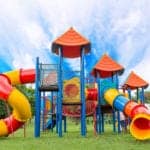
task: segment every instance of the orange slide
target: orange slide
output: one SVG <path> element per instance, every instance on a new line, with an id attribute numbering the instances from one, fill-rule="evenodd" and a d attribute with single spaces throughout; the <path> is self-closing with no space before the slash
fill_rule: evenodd
<path id="1" fill-rule="evenodd" d="M 35 70 L 33 69 L 29 69 L 25 70 L 21 69 L 20 70 L 16 70 L 4 73 L 5 74 L 0 74 L 0 99 L 8 103 L 13 109 L 13 111 L 11 115 L 4 119 L 1 119 L 0 122 L 0 136 L 5 136 L 10 134 L 15 131 L 23 125 L 31 116 L 31 108 L 27 98 L 18 90 L 14 87 L 15 85 L 20 84 L 30 83 L 34 82 L 35 78 Z"/>

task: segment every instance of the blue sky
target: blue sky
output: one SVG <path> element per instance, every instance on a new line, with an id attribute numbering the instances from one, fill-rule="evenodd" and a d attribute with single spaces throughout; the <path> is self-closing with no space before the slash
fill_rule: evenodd
<path id="1" fill-rule="evenodd" d="M 121 79 L 122 83 L 130 72 L 132 70 L 142 77 L 150 83 L 150 43 L 150 1 L 148 0 L 75 0 L 5 0 L 0 0 L 1 9 L 0 10 L 0 72 L 3 72 L 19 68 L 31 68 L 35 67 L 35 59 L 38 55 L 43 63 L 57 63 L 57 57 L 50 52 L 51 42 L 56 39 L 59 35 L 63 33 L 72 26 L 79 32 L 91 41 L 92 46 L 91 53 L 86 56 L 86 72 L 89 72 L 102 55 L 102 54 L 107 53 L 125 67 L 125 72 Z M 65 61 L 65 68 L 78 68 L 79 64 L 79 59 Z"/>

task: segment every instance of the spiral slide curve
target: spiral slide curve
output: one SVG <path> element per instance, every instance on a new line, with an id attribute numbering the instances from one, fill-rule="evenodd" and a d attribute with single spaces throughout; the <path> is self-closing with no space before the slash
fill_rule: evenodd
<path id="1" fill-rule="evenodd" d="M 122 111 L 128 116 L 131 118 L 130 131 L 133 136 L 137 139 L 139 140 L 143 140 L 150 139 L 150 110 L 148 110 L 145 106 L 141 104 L 137 104 L 137 103 L 128 99 L 122 95 L 115 89 L 108 89 L 104 94 L 104 96 L 106 100 L 109 104 L 115 108 L 120 111 Z"/>
<path id="2" fill-rule="evenodd" d="M 0 74 L 0 99 L 6 102 L 12 107 L 13 111 L 11 115 L 4 119 L 1 119 L 0 122 L 0 136 L 5 136 L 10 134 L 15 131 L 23 125 L 31 116 L 31 108 L 27 98 L 18 90 L 14 87 L 12 87 L 18 84 L 33 83 L 35 79 L 35 70 L 33 69 L 29 69 L 25 70 L 21 69 L 20 70 L 16 70 L 4 73 L 5 74 Z"/>

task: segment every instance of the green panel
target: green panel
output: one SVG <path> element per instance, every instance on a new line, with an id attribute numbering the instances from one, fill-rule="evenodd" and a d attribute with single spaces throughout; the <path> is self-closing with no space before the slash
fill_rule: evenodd
<path id="1" fill-rule="evenodd" d="M 112 82 L 111 79 L 103 79 L 105 80 L 101 80 L 100 86 L 101 85 L 100 91 L 101 95 L 101 105 L 106 105 L 107 103 L 105 99 L 104 98 L 104 94 L 106 90 L 107 92 L 107 89 L 114 88 L 116 88 L 116 82 Z"/>

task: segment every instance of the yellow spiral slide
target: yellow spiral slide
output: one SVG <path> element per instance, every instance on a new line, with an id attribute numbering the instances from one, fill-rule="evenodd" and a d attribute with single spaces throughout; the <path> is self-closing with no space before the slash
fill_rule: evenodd
<path id="1" fill-rule="evenodd" d="M 35 71 L 34 69 L 30 69 L 26 70 L 20 69 L 21 70 L 16 70 L 4 73 L 5 74 L 0 74 L 0 99 L 4 101 L 10 105 L 12 107 L 13 111 L 11 115 L 4 119 L 1 119 L 0 122 L 0 136 L 6 136 L 12 133 L 22 126 L 31 116 L 31 108 L 27 98 L 17 89 L 14 86 L 18 84 L 32 83 L 35 79 Z"/>

